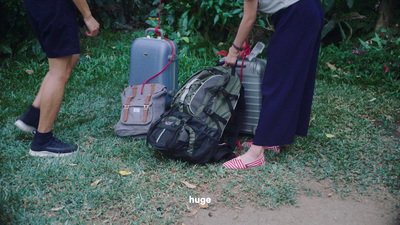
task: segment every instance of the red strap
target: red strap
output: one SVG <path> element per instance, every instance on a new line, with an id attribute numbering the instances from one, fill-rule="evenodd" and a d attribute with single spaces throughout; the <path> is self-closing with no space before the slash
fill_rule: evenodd
<path id="1" fill-rule="evenodd" d="M 237 143 L 239 150 L 236 156 L 237 157 L 240 155 L 241 151 L 240 141 L 238 140 L 237 139 Z"/>
<path id="2" fill-rule="evenodd" d="M 223 50 L 219 52 L 218 51 L 217 55 L 226 56 L 229 54 L 224 50 Z"/>
<path id="3" fill-rule="evenodd" d="M 170 64 L 172 61 L 174 57 L 174 54 L 175 52 L 173 43 L 168 39 L 164 37 L 164 39 L 168 41 L 171 44 L 172 48 L 172 56 L 171 58 L 165 67 L 158 73 L 151 77 L 145 82 L 142 84 L 141 93 L 142 95 L 143 93 L 143 89 L 145 84 L 146 84 L 152 79 L 156 77 L 162 73 Z M 155 31 L 156 35 L 161 37 L 161 36 L 158 30 L 160 29 L 160 24 L 161 10 L 162 0 L 160 0 L 159 5 L 159 10 L 158 25 L 155 29 Z"/>
<path id="4" fill-rule="evenodd" d="M 159 5 L 159 12 L 158 25 L 155 30 L 157 36 L 160 36 L 160 33 L 158 31 L 160 28 L 160 24 L 161 10 L 162 0 L 160 0 Z"/>
<path id="5" fill-rule="evenodd" d="M 250 54 L 251 50 L 250 46 L 248 44 L 246 39 L 245 43 L 245 47 L 243 52 L 241 53 L 242 57 L 242 62 L 241 69 L 240 80 L 242 83 L 242 77 L 244 64 L 244 60 L 246 56 Z"/>
<path id="6" fill-rule="evenodd" d="M 246 39 L 245 43 L 245 47 L 243 51 L 242 51 L 240 55 L 242 56 L 241 72 L 240 75 L 240 82 L 242 82 L 243 70 L 244 64 L 244 60 L 246 56 L 250 54 L 251 50 L 250 46 L 248 44 Z M 217 55 L 219 55 L 227 57 L 228 55 L 227 51 L 223 50 L 217 53 Z"/>

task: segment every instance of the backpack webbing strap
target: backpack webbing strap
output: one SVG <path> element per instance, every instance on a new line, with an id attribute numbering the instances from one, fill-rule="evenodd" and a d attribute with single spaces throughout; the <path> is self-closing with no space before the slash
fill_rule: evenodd
<path id="1" fill-rule="evenodd" d="M 133 93 L 132 98 L 135 98 L 136 97 L 137 89 L 138 89 L 137 85 L 134 85 L 133 88 Z"/>
<path id="2" fill-rule="evenodd" d="M 231 114 L 233 114 L 234 110 L 234 109 L 230 100 L 232 99 L 237 100 L 239 99 L 239 96 L 238 95 L 234 95 L 229 93 L 223 88 L 221 88 L 220 91 L 223 95 L 227 101 Z"/>
<path id="3" fill-rule="evenodd" d="M 144 107 L 143 122 L 146 122 L 147 120 L 148 114 L 148 110 L 150 101 L 152 94 L 154 94 L 155 83 L 152 83 L 151 86 L 151 91 L 149 95 L 148 94 L 145 100 Z"/>
<path id="4" fill-rule="evenodd" d="M 209 108 L 204 108 L 204 113 L 205 113 L 217 124 L 218 130 L 221 134 L 222 130 L 222 129 L 219 123 L 220 121 L 222 124 L 226 124 L 227 122 L 227 120 L 222 117 L 214 112 Z"/>
<path id="5" fill-rule="evenodd" d="M 181 96 L 180 101 L 180 107 L 179 105 L 180 109 L 178 110 L 183 111 L 184 101 L 189 92 L 191 87 L 193 83 L 197 81 L 197 79 L 192 79 L 191 81 L 186 84 L 185 83 L 185 88 Z"/>
<path id="6" fill-rule="evenodd" d="M 128 112 L 131 100 L 136 97 L 137 87 L 138 89 L 137 85 L 134 85 L 133 88 L 133 92 L 132 96 L 128 97 L 128 98 L 124 106 L 124 114 L 123 121 L 126 122 L 127 122 L 128 116 Z"/>
<path id="7" fill-rule="evenodd" d="M 235 154 L 234 154 L 232 149 L 228 145 L 224 144 L 219 144 L 217 150 L 212 159 L 214 162 L 218 162 L 222 160 L 229 160 L 235 158 Z"/>
<path id="8" fill-rule="evenodd" d="M 225 129 L 224 134 L 226 138 L 227 136 L 227 147 L 233 152 L 237 143 L 238 138 L 241 124 L 242 124 L 245 114 L 246 110 L 246 106 L 244 96 L 244 90 L 243 85 L 241 85 L 240 92 L 240 96 L 237 103 L 233 114 L 232 115 L 232 120 L 230 120 Z"/>

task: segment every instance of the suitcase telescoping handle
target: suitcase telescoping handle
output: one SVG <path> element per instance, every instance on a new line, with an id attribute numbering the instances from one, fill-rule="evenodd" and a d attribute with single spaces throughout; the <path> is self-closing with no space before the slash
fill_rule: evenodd
<path id="1" fill-rule="evenodd" d="M 223 66 L 225 63 L 225 58 L 224 58 L 220 60 L 217 60 L 216 65 L 217 66 Z M 237 70 L 235 70 L 237 66 L 237 60 L 235 64 L 235 65 L 231 67 L 231 75 L 235 75 L 235 71 Z"/>
<path id="2" fill-rule="evenodd" d="M 149 31 L 156 32 L 156 29 L 154 28 L 149 28 L 145 30 L 145 37 L 149 36 L 148 35 L 148 33 Z M 160 33 L 162 39 L 164 39 L 164 37 L 163 30 L 159 29 L 158 28 L 158 32 Z"/>

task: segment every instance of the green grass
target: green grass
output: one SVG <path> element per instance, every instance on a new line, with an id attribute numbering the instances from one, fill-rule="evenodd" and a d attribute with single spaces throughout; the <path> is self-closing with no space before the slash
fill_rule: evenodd
<path id="1" fill-rule="evenodd" d="M 1 69 L 0 136 L 0 223 L 23 224 L 36 224 L 63 223 L 67 224 L 90 223 L 172 224 L 198 207 L 188 202 L 189 197 L 211 197 L 213 206 L 241 206 L 248 203 L 274 209 L 286 204 L 296 204 L 297 196 L 305 192 L 309 195 L 321 195 L 303 185 L 310 180 L 328 183 L 332 190 L 344 197 L 355 193 L 370 196 L 379 196 L 380 192 L 388 190 L 392 198 L 398 198 L 400 166 L 400 143 L 398 131 L 400 101 L 396 98 L 383 94 L 374 87 L 365 87 L 317 80 L 310 130 L 308 138 L 298 138 L 291 146 L 285 146 L 280 154 L 266 152 L 267 166 L 243 171 L 229 171 L 222 169 L 221 164 L 193 165 L 166 158 L 145 145 L 145 141 L 115 137 L 112 126 L 119 120 L 120 94 L 128 82 L 130 45 L 135 38 L 142 36 L 144 32 L 126 33 L 103 32 L 100 37 L 83 39 L 81 59 L 67 86 L 63 104 L 54 128 L 56 136 L 65 141 L 76 143 L 80 148 L 79 153 L 63 158 L 35 158 L 27 155 L 32 136 L 16 129 L 13 124 L 33 100 L 48 66 L 46 62 L 33 59 L 18 60 L 6 68 Z M 213 66 L 217 57 L 211 51 L 201 56 L 195 54 L 181 55 L 179 63 L 180 84 L 193 73 L 205 67 Z M 189 189 L 180 182 L 184 180 L 198 186 L 194 189 Z M 133 172 L 125 177 L 118 173 L 122 170 Z M 32 74 L 27 74 L 24 70 L 34 70 Z M 99 184 L 90 185 L 100 179 Z M 335 135 L 330 139 L 327 134 Z"/>

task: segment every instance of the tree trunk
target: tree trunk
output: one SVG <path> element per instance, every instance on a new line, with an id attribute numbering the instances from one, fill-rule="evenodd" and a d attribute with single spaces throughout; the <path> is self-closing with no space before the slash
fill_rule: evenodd
<path id="1" fill-rule="evenodd" d="M 385 27 L 389 27 L 394 14 L 394 10 L 396 6 L 396 0 L 381 0 L 381 3 L 379 9 L 379 18 L 376 24 L 375 30 L 378 31 L 380 28 Z"/>

